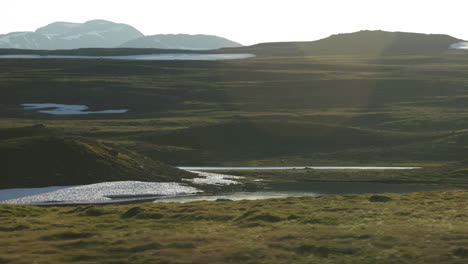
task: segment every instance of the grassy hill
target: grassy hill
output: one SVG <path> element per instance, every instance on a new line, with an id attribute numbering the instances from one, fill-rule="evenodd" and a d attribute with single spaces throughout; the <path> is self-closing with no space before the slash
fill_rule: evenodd
<path id="1" fill-rule="evenodd" d="M 233 49 L 229 48 L 221 49 L 225 52 L 242 52 L 253 53 L 262 56 L 314 56 L 337 55 L 385 55 L 425 54 L 446 52 L 452 44 L 463 41 L 462 40 L 446 35 L 412 33 L 400 32 L 372 31 L 360 31 L 352 33 L 334 35 L 320 40 L 307 42 L 292 42 L 264 43 L 246 47 L 242 47 Z"/>
<path id="2" fill-rule="evenodd" d="M 267 158 L 273 158 L 284 163 L 292 156 L 298 157 L 303 156 L 318 160 L 323 159 L 325 153 L 330 156 L 337 152 L 341 153 L 347 151 L 354 152 L 358 149 L 365 147 L 369 149 L 380 149 L 387 148 L 393 145 L 401 145 L 428 140 L 428 136 L 423 137 L 401 133 L 382 133 L 377 131 L 303 121 L 286 121 L 246 120 L 242 121 L 235 121 L 212 125 L 204 125 L 184 129 L 142 133 L 138 135 L 129 135 L 128 140 L 141 142 L 139 151 L 151 157 L 160 158 L 174 164 L 174 160 L 170 160 L 173 155 L 163 155 L 157 152 L 153 152 L 151 148 L 145 147 L 146 143 L 150 144 L 175 146 L 186 154 L 185 160 L 180 160 L 180 166 L 187 162 L 202 164 L 206 162 L 250 162 Z M 355 155 L 355 160 L 366 159 L 364 154 Z M 336 160 L 345 155 L 335 155 Z M 368 156 L 368 161 L 374 160 Z"/>
<path id="3" fill-rule="evenodd" d="M 37 187 L 86 184 L 109 181 L 137 180 L 142 181 L 178 181 L 182 178 L 192 177 L 191 173 L 185 172 L 135 153 L 104 144 L 88 138 L 53 135 L 54 133 L 42 127 L 28 127 L 17 129 L 0 129 L 0 165 L 2 177 L 0 188 Z M 12 133 L 19 133 L 15 137 L 11 137 Z"/>

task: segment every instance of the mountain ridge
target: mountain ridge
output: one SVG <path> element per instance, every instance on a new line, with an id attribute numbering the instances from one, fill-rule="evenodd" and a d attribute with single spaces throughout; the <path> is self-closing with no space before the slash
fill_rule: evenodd
<path id="1" fill-rule="evenodd" d="M 360 55 L 364 54 L 371 55 L 397 55 L 414 54 L 437 53 L 445 51 L 452 47 L 452 45 L 464 41 L 448 35 L 440 34 L 430 34 L 406 32 L 394 32 L 379 30 L 362 30 L 357 32 L 336 34 L 314 41 L 288 42 L 281 42 L 261 43 L 234 49 L 239 52 L 253 53 L 257 55 L 275 55 L 280 56 L 303 55 Z M 234 50 L 230 48 L 224 48 L 220 50 L 224 52 L 229 52 Z"/>
<path id="2" fill-rule="evenodd" d="M 211 35 L 190 35 L 186 34 L 172 35 L 160 35 L 146 36 L 133 26 L 122 23 L 115 23 L 110 21 L 99 19 L 83 22 L 82 23 L 62 22 L 53 22 L 34 31 L 18 32 L 11 32 L 6 34 L 0 35 L 0 48 L 7 49 L 11 48 L 20 49 L 45 50 L 53 50 L 89 48 L 118 48 L 124 46 L 130 48 L 143 48 L 187 49 L 204 50 L 215 49 L 225 47 L 238 47 L 243 46 L 236 42 L 220 37 Z"/>
<path id="3" fill-rule="evenodd" d="M 119 46 L 125 48 L 146 48 L 169 49 L 198 50 L 204 50 L 217 49 L 225 47 L 242 47 L 242 45 L 236 42 L 218 36 L 201 34 L 197 34 L 193 35 L 189 34 L 156 34 L 158 35 L 145 36 L 129 41 Z"/>
<path id="4" fill-rule="evenodd" d="M 397 55 L 414 55 L 439 54 L 451 51 L 463 52 L 468 49 L 468 42 L 448 35 L 440 34 L 429 34 L 405 32 L 393 32 L 378 30 L 365 30 L 356 32 L 337 34 L 315 41 L 261 43 L 248 46 L 201 49 L 194 47 L 179 46 L 174 48 L 168 48 L 163 45 L 158 48 L 149 48 L 143 44 L 137 48 L 124 47 L 110 48 L 86 48 L 67 50 L 52 50 L 4 49 L 0 44 L 0 55 L 23 54 L 52 55 L 73 55 L 96 56 L 114 56 L 174 53 L 212 53 L 216 54 L 237 53 L 250 53 L 259 56 L 307 56 L 352 55 L 380 56 Z M 150 38 L 167 37 L 182 37 L 189 36 L 194 37 L 198 36 L 211 37 L 206 35 L 168 34 L 162 35 L 145 36 L 138 39 L 145 41 L 156 42 Z M 20 36 L 28 33 L 16 33 Z"/>

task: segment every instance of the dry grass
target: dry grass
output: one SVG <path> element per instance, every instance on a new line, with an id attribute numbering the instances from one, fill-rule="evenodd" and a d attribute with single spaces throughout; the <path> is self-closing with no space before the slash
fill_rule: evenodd
<path id="1" fill-rule="evenodd" d="M 119 205 L 40 208 L 4 205 L 0 206 L 0 260 L 4 263 L 361 263 L 466 263 L 468 259 L 468 219 L 467 192 L 428 192 L 399 195 L 389 194 L 392 200 L 386 203 L 372 203 L 368 201 L 369 195 L 354 195 L 260 200 L 256 201 L 218 202 L 195 202 L 186 204 L 148 203 L 133 205 Z"/>

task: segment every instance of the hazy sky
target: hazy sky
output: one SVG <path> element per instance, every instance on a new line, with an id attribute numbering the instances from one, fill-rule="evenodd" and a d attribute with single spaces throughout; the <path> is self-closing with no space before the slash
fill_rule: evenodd
<path id="1" fill-rule="evenodd" d="M 82 22 L 94 19 L 104 19 L 132 25 L 147 35 L 166 33 L 211 34 L 222 36 L 246 45 L 262 42 L 312 40 L 323 38 L 332 34 L 350 32 L 365 29 L 430 33 L 443 33 L 467 40 L 468 36 L 467 20 L 468 0 L 320 0 L 169 0 L 77 0 L 72 1 L 60 0 L 2 0 L 0 4 L 0 34 L 16 31 L 33 31 L 39 27 L 55 21 Z"/>

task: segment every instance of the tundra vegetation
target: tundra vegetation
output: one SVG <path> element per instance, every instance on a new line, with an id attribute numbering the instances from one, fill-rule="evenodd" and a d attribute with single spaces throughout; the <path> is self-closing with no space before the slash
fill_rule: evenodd
<path id="1" fill-rule="evenodd" d="M 405 194 L 385 194 L 386 199 L 369 195 L 352 195 L 274 199 L 250 201 L 228 201 L 180 203 L 154 203 L 60 207 L 41 207 L 0 205 L 0 263 L 235 263 L 396 263 L 466 263 L 468 256 L 468 232 L 466 226 L 468 211 L 466 203 L 468 192 L 448 192 L 442 191 Z"/>
<path id="2" fill-rule="evenodd" d="M 130 180 L 173 181 L 192 176 L 164 165 L 237 166 L 325 165 L 422 166 L 422 170 L 366 172 L 346 171 L 287 171 L 237 172 L 233 174 L 275 181 L 365 181 L 445 184 L 463 188 L 467 185 L 468 123 L 468 54 L 459 50 L 436 54 L 400 55 L 260 56 L 252 59 L 232 61 L 131 61 L 60 59 L 39 60 L 23 59 L 0 59 L 0 174 L 4 180 L 5 172 L 18 172 L 14 180 L 2 181 L 4 188 L 22 187 L 25 181 L 36 187 L 52 185 L 61 180 L 72 186 L 87 181 Z M 50 207 L 0 205 L 0 263 L 254 263 L 466 263 L 468 255 L 466 191 L 442 191 L 410 194 L 385 194 L 390 200 L 363 195 L 351 195 L 243 201 L 195 202 L 187 204 L 151 203 L 93 206 Z M 22 103 L 52 103 L 86 105 L 92 110 L 129 109 L 129 113 L 109 115 L 54 116 L 20 108 Z M 71 158 L 55 164 L 56 157 L 68 157 L 83 157 L 79 166 L 87 166 L 92 173 L 88 178 L 70 173 L 76 166 Z M 46 168 L 48 177 L 42 177 L 40 171 Z"/>
<path id="3" fill-rule="evenodd" d="M 172 165 L 240 165 L 247 166 L 278 165 L 350 165 L 423 166 L 425 170 L 387 174 L 391 179 L 465 184 L 468 128 L 468 99 L 467 54 L 458 50 L 441 54 L 405 56 L 337 56 L 263 57 L 234 61 L 134 61 L 51 59 L 46 61 L 26 59 L 0 59 L 0 133 L 1 147 L 10 149 L 34 146 L 45 150 L 52 144 L 63 140 L 62 149 L 75 149 L 76 145 L 87 146 L 90 154 L 110 158 L 114 152 L 117 164 L 105 168 L 122 170 L 122 163 L 126 157 L 153 162 L 159 161 Z M 22 109 L 19 105 L 23 103 L 41 103 L 85 104 L 92 110 L 129 109 L 129 113 L 108 115 L 55 116 Z M 19 154 L 17 159 L 1 159 L 2 170 L 15 163 L 20 165 L 25 161 Z M 70 184 L 79 183 L 77 177 L 69 177 Z M 45 160 L 51 152 L 44 151 L 41 155 Z M 136 175 L 139 167 L 133 166 L 132 175 Z M 62 174 L 67 168 L 59 168 L 57 173 Z"/>

